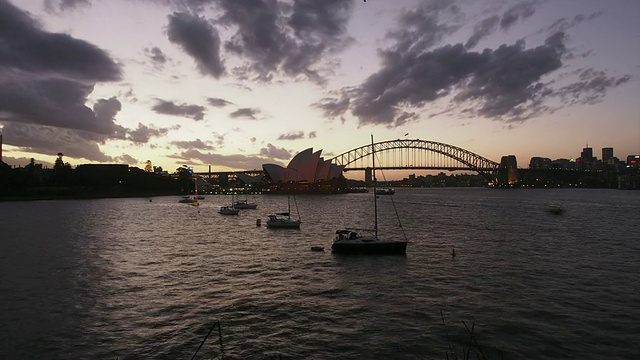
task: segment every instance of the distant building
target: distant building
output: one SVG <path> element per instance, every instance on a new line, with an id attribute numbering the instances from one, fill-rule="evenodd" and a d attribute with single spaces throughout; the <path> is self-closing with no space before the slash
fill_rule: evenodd
<path id="1" fill-rule="evenodd" d="M 606 148 L 602 148 L 602 160 L 604 163 L 608 163 L 610 159 L 612 159 L 614 156 L 614 151 L 612 147 L 604 147 Z"/>
<path id="2" fill-rule="evenodd" d="M 499 174 L 498 180 L 500 184 L 505 185 L 516 185 L 519 180 L 516 156 L 514 155 L 508 155 L 501 158 Z"/>
<path id="3" fill-rule="evenodd" d="M 584 164 L 590 164 L 595 161 L 595 157 L 593 155 L 593 149 L 587 146 L 588 147 L 583 148 L 582 153 L 581 151 L 580 161 Z"/>
<path id="4" fill-rule="evenodd" d="M 532 157 L 530 161 L 529 168 L 532 169 L 548 169 L 550 168 L 552 163 L 551 159 L 547 158 L 539 157 Z"/>
<path id="5" fill-rule="evenodd" d="M 344 166 L 332 164 L 330 160 L 325 160 L 320 157 L 322 150 L 313 153 L 313 148 L 309 148 L 297 154 L 290 162 L 286 168 L 276 164 L 263 164 L 263 170 L 265 175 L 270 182 L 275 183 L 302 182 L 311 184 L 341 177 Z"/>

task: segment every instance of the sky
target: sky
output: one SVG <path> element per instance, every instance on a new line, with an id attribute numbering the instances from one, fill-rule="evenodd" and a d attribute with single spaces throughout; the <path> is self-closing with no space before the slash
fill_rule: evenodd
<path id="1" fill-rule="evenodd" d="M 59 152 L 69 164 L 118 163 L 143 168 L 147 160 L 171 172 L 185 164 L 198 172 L 261 169 L 266 162 L 286 166 L 294 155 L 310 147 L 329 158 L 375 141 L 406 138 L 436 141 L 460 147 L 497 162 L 505 155 L 516 155 L 520 167 L 526 167 L 531 157 L 576 158 L 587 144 L 600 159 L 602 147 L 612 147 L 617 158 L 640 153 L 640 0 L 366 0 L 0 0 L 0 131 L 3 135 L 3 162 L 22 167 L 32 159 L 51 168 Z"/>

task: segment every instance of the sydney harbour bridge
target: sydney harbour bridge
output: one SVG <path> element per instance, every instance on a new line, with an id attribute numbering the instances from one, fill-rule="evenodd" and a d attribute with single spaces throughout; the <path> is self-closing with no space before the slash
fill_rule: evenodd
<path id="1" fill-rule="evenodd" d="M 344 171 L 361 171 L 370 172 L 372 167 L 372 153 L 375 153 L 376 168 L 383 170 L 447 170 L 451 171 L 460 170 L 474 171 L 488 179 L 493 177 L 501 164 L 467 150 L 451 145 L 439 142 L 415 139 L 396 139 L 362 146 L 336 156 L 332 160 L 335 164 L 345 166 Z"/>
<path id="2" fill-rule="evenodd" d="M 488 181 L 494 180 L 500 167 L 499 163 L 459 147 L 439 142 L 416 139 L 399 139 L 378 142 L 361 146 L 348 151 L 331 158 L 331 162 L 337 165 L 344 166 L 343 172 L 364 171 L 366 179 L 370 179 L 373 161 L 372 156 L 375 152 L 375 163 L 376 169 L 385 170 L 435 170 L 466 171 L 475 172 L 481 175 Z M 245 171 L 210 172 L 198 173 L 199 176 L 213 180 L 220 178 L 231 180 L 235 179 L 240 173 L 252 176 L 258 176 L 262 174 L 262 170 L 249 170 Z"/>

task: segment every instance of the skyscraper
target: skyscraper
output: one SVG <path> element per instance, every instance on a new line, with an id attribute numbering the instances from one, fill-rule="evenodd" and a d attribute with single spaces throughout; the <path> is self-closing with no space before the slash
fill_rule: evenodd
<path id="1" fill-rule="evenodd" d="M 580 158 L 583 163 L 590 163 L 594 160 L 595 160 L 593 156 L 593 149 L 589 147 L 588 147 L 588 143 L 587 146 L 587 147 L 583 148 Z"/>
<path id="2" fill-rule="evenodd" d="M 515 185 L 518 183 L 519 179 L 517 165 L 517 161 L 515 155 L 509 155 L 501 157 L 499 176 L 499 182 L 502 184 Z"/>
<path id="3" fill-rule="evenodd" d="M 608 160 L 614 157 L 614 152 L 612 147 L 604 147 L 606 148 L 602 148 L 602 161 L 606 163 Z"/>

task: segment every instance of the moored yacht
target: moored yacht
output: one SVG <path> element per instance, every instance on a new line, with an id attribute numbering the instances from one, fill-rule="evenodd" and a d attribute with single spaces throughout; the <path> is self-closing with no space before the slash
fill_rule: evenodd
<path id="1" fill-rule="evenodd" d="M 301 223 L 300 219 L 292 219 L 289 212 L 284 213 L 279 213 L 268 215 L 267 220 L 267 227 L 272 228 L 300 228 Z"/>
<path id="2" fill-rule="evenodd" d="M 257 203 L 250 202 L 246 199 L 242 200 L 238 200 L 234 203 L 233 207 L 236 209 L 257 209 Z"/>
<path id="3" fill-rule="evenodd" d="M 336 253 L 363 254 L 379 254 L 392 255 L 396 254 L 401 255 L 406 254 L 407 241 L 383 240 L 377 237 L 374 230 L 370 230 L 375 233 L 367 234 L 362 230 L 345 228 L 336 231 L 336 236 L 332 246 L 332 251 Z"/>
<path id="4" fill-rule="evenodd" d="M 266 224 L 268 228 L 300 228 L 301 222 L 299 211 L 297 211 L 298 218 L 296 219 L 292 218 L 291 215 L 290 196 L 288 196 L 288 211 L 268 215 L 267 222 Z M 296 204 L 296 211 L 297 209 L 297 202 Z"/>
<path id="5" fill-rule="evenodd" d="M 230 206 L 221 206 L 218 212 L 219 214 L 226 215 L 239 215 L 239 210 L 234 208 Z"/>
<path id="6" fill-rule="evenodd" d="M 336 253 L 351 254 L 373 254 L 396 255 L 402 255 L 406 254 L 407 240 L 402 230 L 403 241 L 399 240 L 386 240 L 378 238 L 378 217 L 376 184 L 375 169 L 375 150 L 372 134 L 371 139 L 371 152 L 373 160 L 373 165 L 372 170 L 374 190 L 373 194 L 374 200 L 374 229 L 370 230 L 371 234 L 363 234 L 361 230 L 345 228 L 336 231 L 336 236 L 332 244 L 332 252 Z"/>
<path id="7" fill-rule="evenodd" d="M 380 195 L 393 195 L 395 192 L 395 190 L 391 188 L 386 188 L 388 189 L 377 189 L 375 192 L 375 194 Z"/>

